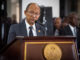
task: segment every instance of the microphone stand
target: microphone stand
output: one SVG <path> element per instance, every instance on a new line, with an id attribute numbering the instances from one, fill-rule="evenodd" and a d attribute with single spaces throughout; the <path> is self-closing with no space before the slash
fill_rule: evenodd
<path id="1" fill-rule="evenodd" d="M 47 36 L 47 29 L 48 31 L 47 26 L 47 21 L 45 15 L 46 17 L 46 10 L 44 6 L 44 12 L 42 13 L 44 13 L 43 17 L 43 21 L 42 24 L 44 25 L 45 31 L 45 36 Z"/>

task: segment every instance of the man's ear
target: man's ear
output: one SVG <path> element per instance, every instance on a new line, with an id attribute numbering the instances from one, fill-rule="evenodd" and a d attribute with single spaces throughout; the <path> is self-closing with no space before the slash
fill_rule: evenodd
<path id="1" fill-rule="evenodd" d="M 24 13 L 26 16 L 27 11 L 25 9 Z"/>

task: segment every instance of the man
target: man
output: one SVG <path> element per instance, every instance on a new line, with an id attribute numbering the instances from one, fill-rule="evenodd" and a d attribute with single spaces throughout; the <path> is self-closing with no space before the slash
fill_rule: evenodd
<path id="1" fill-rule="evenodd" d="M 53 32 L 54 36 L 59 36 L 60 35 L 61 23 L 61 18 L 55 18 L 54 23 L 54 28 Z"/>
<path id="2" fill-rule="evenodd" d="M 77 44 L 78 48 L 80 48 L 80 31 L 78 27 L 77 28 L 78 24 L 78 17 L 76 13 L 71 13 L 69 16 L 69 25 L 65 26 L 62 30 L 61 35 L 66 36 L 75 36 L 77 38 L 77 42 L 78 46 Z"/>
<path id="3" fill-rule="evenodd" d="M 8 44 L 14 40 L 16 36 L 44 36 L 44 30 L 43 26 L 36 22 L 38 19 L 40 15 L 40 7 L 35 3 L 30 3 L 27 7 L 25 11 L 24 12 L 24 13 L 26 17 L 21 23 L 17 24 L 11 26 L 8 37 L 8 43 L 7 41 Z"/>
<path id="4" fill-rule="evenodd" d="M 62 35 L 73 36 L 77 36 L 78 33 L 76 32 L 79 32 L 77 28 L 78 22 L 78 17 L 76 13 L 71 13 L 69 16 L 69 24 L 62 29 Z"/>

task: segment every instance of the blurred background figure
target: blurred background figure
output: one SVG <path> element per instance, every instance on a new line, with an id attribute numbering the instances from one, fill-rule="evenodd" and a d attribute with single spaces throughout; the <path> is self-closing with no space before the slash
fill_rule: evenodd
<path id="1" fill-rule="evenodd" d="M 78 33 L 77 29 L 78 23 L 78 15 L 74 12 L 72 13 L 70 13 L 69 16 L 69 20 L 67 21 L 69 21 L 67 26 L 65 26 L 62 30 L 62 35 L 64 36 L 68 35 L 69 36 L 77 36 L 77 31 Z"/>
<path id="2" fill-rule="evenodd" d="M 61 34 L 64 36 L 74 36 L 78 39 L 77 40 L 76 43 L 77 41 L 78 50 L 79 52 L 80 44 L 80 29 L 78 27 L 78 17 L 77 13 L 73 12 L 69 14 L 69 24 L 66 26 L 61 30 L 63 32 Z"/>
<path id="3" fill-rule="evenodd" d="M 14 13 L 12 16 L 12 24 L 17 24 L 16 15 Z"/>
<path id="4" fill-rule="evenodd" d="M 0 41 L 1 45 L 0 44 L 1 48 L 5 46 L 6 46 L 7 42 L 7 39 L 9 30 L 11 23 L 11 18 L 7 17 L 7 13 L 5 13 L 1 16 L 0 21 L 0 39 L 1 43 Z"/>
<path id="5" fill-rule="evenodd" d="M 61 22 L 61 18 L 59 16 L 57 19 L 56 17 L 53 23 L 53 32 L 54 36 L 59 36 L 60 34 Z"/>

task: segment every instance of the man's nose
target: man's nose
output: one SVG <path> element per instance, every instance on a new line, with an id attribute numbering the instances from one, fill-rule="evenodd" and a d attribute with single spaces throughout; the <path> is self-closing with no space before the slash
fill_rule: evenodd
<path id="1" fill-rule="evenodd" d="M 34 19 L 36 16 L 34 13 L 33 15 Z"/>

